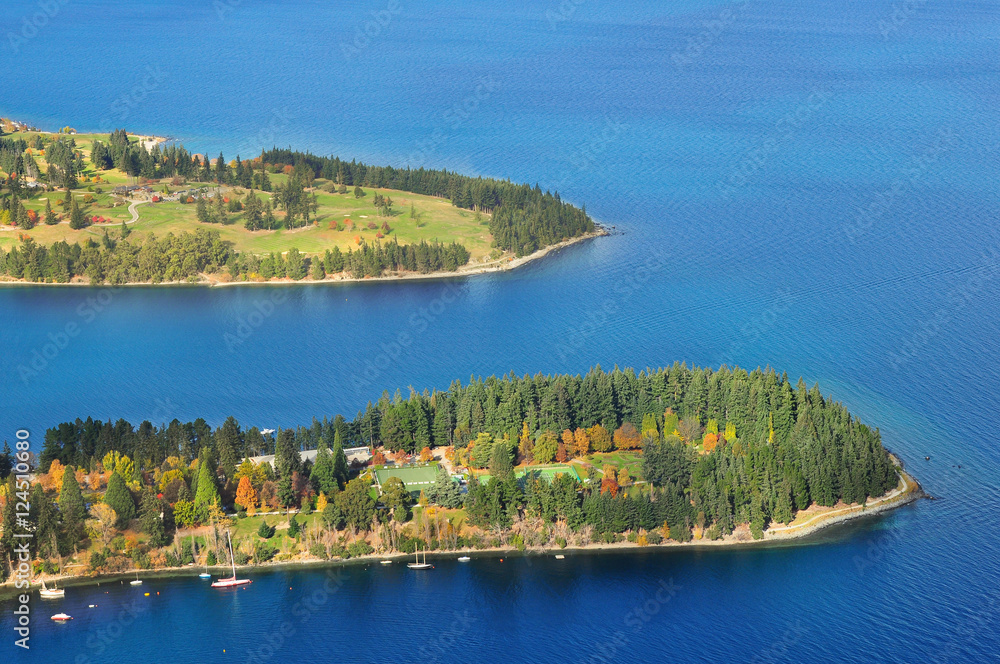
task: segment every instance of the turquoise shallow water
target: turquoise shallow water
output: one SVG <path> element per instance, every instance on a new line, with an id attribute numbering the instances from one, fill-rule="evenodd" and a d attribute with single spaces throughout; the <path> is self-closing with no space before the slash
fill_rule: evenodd
<path id="1" fill-rule="evenodd" d="M 439 387 L 473 374 L 584 371 L 593 364 L 645 367 L 672 363 L 769 365 L 816 382 L 873 425 L 938 499 L 824 536 L 822 545 L 765 551 L 583 556 L 562 567 L 549 560 L 443 564 L 425 579 L 394 570 L 352 568 L 340 590 L 280 645 L 280 655 L 379 662 L 390 657 L 444 661 L 582 661 L 624 653 L 633 659 L 780 661 L 990 661 L 1000 642 L 995 606 L 1000 564 L 992 515 L 997 512 L 998 277 L 998 23 L 996 6 L 985 2 L 913 3 L 901 14 L 889 2 L 725 3 L 506 3 L 500 8 L 437 2 L 354 4 L 232 2 L 221 18 L 210 2 L 82 1 L 65 4 L 31 39 L 1 49 L 3 113 L 51 128 L 102 129 L 119 125 L 178 138 L 192 149 L 250 156 L 264 146 L 287 144 L 375 161 L 451 168 L 553 186 L 617 231 L 511 273 L 453 281 L 294 288 L 0 289 L 1 436 L 81 416 L 161 420 L 236 416 L 244 425 L 285 426 L 340 412 L 353 413 L 385 389 Z M 32 661 L 63 661 L 66 652 L 122 663 L 153 641 L 180 657 L 246 660 L 259 643 L 247 632 L 273 633 L 322 578 L 322 572 L 279 572 L 234 595 L 212 596 L 193 579 L 146 584 L 162 593 L 101 653 L 88 636 L 110 623 L 130 590 L 115 591 L 92 613 L 87 592 L 66 599 L 73 625 L 39 624 Z M 625 623 L 631 611 L 671 578 L 681 589 L 637 632 Z M 453 639 L 435 640 L 436 629 L 467 609 L 474 620 Z M 0 10 L 4 35 L 33 9 L 5 4 Z M 240 345 L 226 342 L 258 310 L 272 307 Z M 81 331 L 54 354 L 46 346 L 71 322 Z M 22 376 L 36 352 L 53 355 L 36 375 Z M 383 22 L 364 48 L 354 38 L 377 18 Z M 106 52 L 94 53 L 95 38 L 115 34 Z M 398 352 L 391 344 L 403 331 L 415 341 Z"/>

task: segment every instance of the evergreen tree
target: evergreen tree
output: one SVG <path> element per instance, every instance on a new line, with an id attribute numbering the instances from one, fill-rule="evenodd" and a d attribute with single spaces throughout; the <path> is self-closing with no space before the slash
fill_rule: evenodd
<path id="1" fill-rule="evenodd" d="M 72 198 L 70 213 L 70 221 L 69 225 L 72 230 L 79 230 L 85 228 L 87 225 L 86 219 L 76 199 L 77 198 Z"/>
<path id="2" fill-rule="evenodd" d="M 163 510 L 160 501 L 151 490 L 143 491 L 139 512 L 139 517 L 142 529 L 149 537 L 148 543 L 153 547 L 163 546 L 167 540 L 162 516 Z"/>
<path id="3" fill-rule="evenodd" d="M 30 500 L 30 518 L 36 529 L 34 536 L 37 543 L 37 550 L 40 557 L 46 558 L 58 555 L 58 513 L 40 483 L 33 484 Z"/>
<path id="4" fill-rule="evenodd" d="M 278 431 L 276 444 L 275 461 L 275 470 L 278 476 L 282 478 L 286 477 L 290 478 L 293 472 L 298 472 L 301 468 L 301 459 L 298 447 L 295 442 L 295 435 L 293 429 L 282 429 Z"/>
<path id="5" fill-rule="evenodd" d="M 431 501 L 446 508 L 456 508 L 461 507 L 463 500 L 460 487 L 451 478 L 443 466 L 438 469 L 434 485 L 430 489 L 428 496 Z"/>
<path id="6" fill-rule="evenodd" d="M 243 434 L 235 417 L 229 416 L 215 434 L 214 439 L 219 458 L 219 465 L 226 478 L 230 480 L 234 478 L 237 464 L 242 457 L 243 447 Z"/>
<path id="7" fill-rule="evenodd" d="M 322 493 L 329 497 L 334 495 L 339 489 L 338 480 L 334 466 L 333 458 L 326 445 L 325 441 L 321 436 L 317 450 L 316 459 L 312 467 L 310 478 L 311 483 L 314 489 L 318 493 Z"/>
<path id="8" fill-rule="evenodd" d="M 201 517 L 204 518 L 207 514 L 207 508 L 214 504 L 220 504 L 221 502 L 216 481 L 216 475 L 210 457 L 204 454 L 199 465 L 194 503 L 195 508 L 199 510 Z"/>
<path id="9" fill-rule="evenodd" d="M 64 471 L 63 480 L 58 503 L 63 522 L 64 530 L 66 534 L 67 543 L 74 545 L 83 537 L 83 526 L 86 515 L 85 506 L 79 485 L 76 480 L 74 466 L 67 466 Z"/>
<path id="10" fill-rule="evenodd" d="M 125 481 L 117 471 L 111 473 L 108 484 L 103 502 L 113 509 L 117 515 L 116 526 L 121 529 L 126 529 L 136 513 L 134 501 Z"/>
<path id="11" fill-rule="evenodd" d="M 340 429 L 336 429 L 335 433 L 332 454 L 334 474 L 340 484 L 343 485 L 347 483 L 349 475 L 349 468 L 346 454 L 344 451 Z"/>
<path id="12" fill-rule="evenodd" d="M 51 200 L 47 198 L 46 201 L 46 205 L 44 215 L 44 220 L 46 225 L 54 225 L 58 224 L 58 219 L 55 214 L 52 208 L 51 204 Z"/>

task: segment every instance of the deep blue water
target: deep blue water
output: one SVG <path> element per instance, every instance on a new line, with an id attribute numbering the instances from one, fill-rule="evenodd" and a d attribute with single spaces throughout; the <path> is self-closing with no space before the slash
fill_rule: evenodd
<path id="1" fill-rule="evenodd" d="M 645 367 L 671 363 L 769 365 L 816 382 L 880 431 L 937 500 L 825 535 L 817 545 L 768 550 L 574 557 L 562 564 L 546 559 L 444 563 L 424 578 L 399 570 L 348 568 L 339 591 L 302 621 L 294 607 L 323 580 L 323 572 L 264 573 L 245 591 L 219 596 L 186 579 L 145 583 L 162 593 L 100 654 L 88 635 L 111 624 L 132 590 L 118 587 L 90 611 L 96 591 L 72 592 L 64 605 L 77 621 L 53 626 L 39 613 L 31 662 L 67 661 L 67 652 L 116 663 L 151 650 L 206 661 L 242 661 L 287 619 L 295 630 L 275 656 L 358 661 L 587 661 L 592 656 L 689 661 L 993 661 L 1000 644 L 997 604 L 1000 562 L 994 516 L 1000 507 L 997 441 L 1000 232 L 1000 99 L 997 6 L 988 2 L 676 2 L 506 2 L 499 8 L 453 2 L 284 3 L 127 0 L 80 0 L 65 4 L 32 38 L 12 45 L 8 33 L 38 10 L 33 3 L 1 6 L 2 113 L 49 128 L 108 129 L 117 126 L 179 138 L 192 150 L 248 156 L 277 143 L 386 163 L 443 167 L 553 186 L 618 232 L 511 273 L 451 281 L 294 288 L 0 289 L 0 438 L 80 416 L 157 420 L 236 417 L 246 426 L 288 426 L 339 412 L 351 415 L 385 389 L 439 387 L 474 374 L 585 371 L 594 364 Z M 676 592 L 638 631 L 625 622 L 671 578 Z M 226 339 L 268 302 L 252 333 L 236 345 Z M 45 348 L 69 323 L 79 331 L 62 349 Z M 23 375 L 37 351 L 52 356 L 36 375 Z M 383 10 L 369 40 L 355 38 Z M 404 349 L 391 345 L 405 331 L 414 341 Z"/>

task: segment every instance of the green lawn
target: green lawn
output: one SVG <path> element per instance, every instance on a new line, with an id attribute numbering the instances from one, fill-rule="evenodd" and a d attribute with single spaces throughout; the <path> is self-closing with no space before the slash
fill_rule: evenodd
<path id="1" fill-rule="evenodd" d="M 608 453 L 595 453 L 586 459 L 602 473 L 605 466 L 609 465 L 618 468 L 626 467 L 633 480 L 642 478 L 642 454 L 638 451 L 615 451 Z"/>
<path id="2" fill-rule="evenodd" d="M 581 478 L 577 471 L 573 466 L 565 464 L 550 464 L 515 468 L 515 476 L 519 481 L 529 477 L 544 479 L 550 482 L 559 474 L 567 474 L 579 481 Z M 487 472 L 478 476 L 479 481 L 484 483 L 489 481 L 490 476 Z"/>

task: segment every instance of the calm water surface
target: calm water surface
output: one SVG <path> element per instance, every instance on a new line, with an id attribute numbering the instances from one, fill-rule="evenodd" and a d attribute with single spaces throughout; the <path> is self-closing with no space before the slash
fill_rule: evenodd
<path id="1" fill-rule="evenodd" d="M 766 550 L 477 560 L 465 567 L 447 560 L 423 577 L 399 568 L 348 567 L 324 602 L 309 597 L 325 580 L 325 571 L 263 572 L 247 590 L 211 594 L 198 579 L 147 581 L 138 594 L 126 585 L 72 591 L 60 607 L 78 620 L 55 626 L 39 608 L 30 661 L 133 662 L 137 652 L 211 661 L 246 661 L 273 637 L 278 658 L 357 661 L 654 661 L 994 661 L 998 647 L 997 439 L 1000 308 L 997 303 L 1000 136 L 997 6 L 988 2 L 913 3 L 901 15 L 890 2 L 736 2 L 505 3 L 500 7 L 444 2 L 330 4 L 310 1 L 222 3 L 175 1 L 82 0 L 67 4 L 32 38 L 0 50 L 4 73 L 0 112 L 53 129 L 70 123 L 81 131 L 125 127 L 179 138 L 192 150 L 246 157 L 277 143 L 387 163 L 443 167 L 555 187 L 617 232 L 511 273 L 453 281 L 291 288 L 0 289 L 0 438 L 81 416 L 162 422 L 203 416 L 216 425 L 231 413 L 247 426 L 290 426 L 339 412 L 350 415 L 386 390 L 447 386 L 452 379 L 490 373 L 583 372 L 594 364 L 645 367 L 671 363 L 769 365 L 815 382 L 874 425 L 937 499 L 825 535 L 816 545 Z M 0 25 L 15 31 L 35 5 L 4 3 Z M 115 617 L 135 598 L 138 615 L 119 631 Z M 72 322 L 80 331 L 61 348 L 47 349 Z M 46 350 L 51 358 L 34 374 L 21 370 Z M 414 342 L 403 349 L 392 345 L 404 331 Z M 253 331 L 231 342 L 246 321 Z M 674 589 L 660 602 L 661 582 Z"/>

